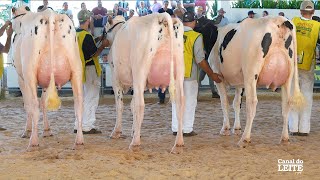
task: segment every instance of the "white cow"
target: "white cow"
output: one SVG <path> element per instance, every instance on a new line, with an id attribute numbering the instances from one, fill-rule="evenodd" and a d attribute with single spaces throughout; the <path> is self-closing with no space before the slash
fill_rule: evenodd
<path id="1" fill-rule="evenodd" d="M 248 18 L 239 24 L 231 24 L 219 30 L 218 40 L 212 50 L 209 59 L 213 67 L 213 71 L 222 74 L 224 78 L 223 82 L 216 85 L 219 91 L 224 117 L 223 126 L 220 133 L 224 135 L 229 135 L 230 124 L 229 119 L 228 101 L 227 97 L 226 86 L 236 86 L 236 91 L 233 105 L 235 112 L 235 121 L 233 130 L 235 134 L 239 134 L 241 130 L 239 115 L 240 109 L 242 87 L 245 87 L 246 103 L 246 111 L 247 117 L 246 126 L 239 145 L 243 147 L 250 142 L 250 137 L 252 124 L 256 111 L 257 100 L 256 87 L 260 85 L 274 90 L 281 85 L 282 91 L 282 105 L 283 127 L 282 135 L 281 139 L 284 143 L 289 141 L 288 130 L 288 114 L 291 103 L 298 107 L 303 105 L 303 98 L 299 89 L 296 60 L 297 56 L 295 26 L 285 18 L 280 17 L 272 17 L 256 19 L 252 19 Z M 292 98 L 290 90 L 293 77 L 294 77 L 294 90 Z"/>
<path id="2" fill-rule="evenodd" d="M 35 13 L 27 11 L 25 5 L 18 8 L 13 8 L 14 17 L 12 22 L 15 33 L 12 44 L 12 59 L 16 68 L 19 78 L 19 85 L 23 95 L 24 107 L 27 113 L 27 119 L 26 128 L 23 136 L 27 137 L 31 134 L 28 150 L 38 146 L 38 132 L 39 108 L 39 102 L 37 96 L 37 85 L 41 86 L 44 90 L 42 96 L 40 105 L 43 110 L 44 116 L 44 136 L 49 136 L 51 134 L 46 115 L 46 108 L 50 107 L 50 103 L 57 103 L 54 105 L 59 106 L 59 102 L 55 85 L 59 88 L 71 80 L 75 101 L 75 113 L 79 125 L 75 144 L 79 145 L 83 144 L 82 123 L 83 102 L 82 89 L 82 66 L 79 54 L 78 44 L 74 27 L 72 21 L 65 15 L 57 14 L 48 8 L 45 12 Z"/>
<path id="3" fill-rule="evenodd" d="M 184 105 L 183 83 L 184 77 L 183 42 L 183 24 L 177 19 L 173 19 L 166 13 L 162 14 L 153 14 L 142 17 L 133 17 L 124 24 L 124 20 L 118 17 L 113 20 L 112 24 L 107 27 L 109 41 L 112 45 L 108 58 L 112 69 L 113 87 L 115 95 L 117 118 L 116 124 L 111 136 L 113 138 L 119 138 L 122 132 L 123 92 L 127 92 L 130 87 L 133 87 L 134 93 L 131 105 L 133 116 L 133 139 L 129 148 L 134 150 L 140 146 L 140 130 L 143 119 L 145 103 L 144 102 L 144 89 L 161 88 L 163 92 L 169 84 L 170 98 L 172 102 L 176 102 L 178 113 L 179 127 L 175 145 L 172 150 L 173 153 L 178 153 L 183 149 L 177 148 L 184 145 L 182 133 L 182 120 Z"/>

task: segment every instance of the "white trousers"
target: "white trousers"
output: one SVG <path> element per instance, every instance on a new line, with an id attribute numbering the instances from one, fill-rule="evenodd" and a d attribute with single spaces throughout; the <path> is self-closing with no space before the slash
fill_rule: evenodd
<path id="1" fill-rule="evenodd" d="M 290 111 L 289 116 L 289 131 L 292 132 L 309 133 L 310 131 L 310 122 L 311 114 L 313 99 L 314 76 L 314 70 L 312 67 L 310 71 L 300 70 L 299 68 L 299 83 L 301 90 L 301 91 L 304 96 L 306 101 L 306 105 L 301 112 L 298 112 Z"/>
<path id="2" fill-rule="evenodd" d="M 99 103 L 99 97 L 101 81 L 100 82 L 100 77 L 97 76 L 96 70 L 94 65 L 89 65 L 91 66 L 86 66 L 86 81 L 83 85 L 83 92 L 84 100 L 83 105 L 84 109 L 83 114 L 83 118 L 82 125 L 83 131 L 89 131 L 93 128 L 95 128 L 94 124 L 96 120 L 95 114 Z M 75 129 L 76 129 L 77 125 L 77 121 L 76 120 Z"/>
<path id="3" fill-rule="evenodd" d="M 198 87 L 198 83 L 195 79 L 194 81 L 184 81 L 184 86 L 185 104 L 185 108 L 183 116 L 183 128 L 182 126 L 183 133 L 189 133 L 193 131 L 193 126 L 195 118 L 195 112 L 197 104 Z M 177 132 L 178 130 L 178 123 L 176 111 L 176 107 L 174 103 L 172 103 L 172 130 L 173 132 Z"/>

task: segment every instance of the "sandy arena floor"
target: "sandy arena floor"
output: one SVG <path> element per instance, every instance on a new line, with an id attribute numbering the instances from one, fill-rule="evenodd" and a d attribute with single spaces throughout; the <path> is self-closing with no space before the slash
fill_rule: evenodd
<path id="1" fill-rule="evenodd" d="M 196 115 L 194 129 L 199 135 L 192 137 L 185 137 L 185 146 L 183 154 L 174 155 L 169 153 L 174 143 L 175 137 L 171 132 L 171 104 L 159 105 L 155 95 L 146 97 L 145 117 L 142 126 L 142 146 L 140 152 L 133 152 L 129 151 L 132 117 L 129 104 L 130 95 L 125 98 L 125 106 L 123 128 L 127 138 L 115 140 L 108 138 L 114 126 L 116 117 L 113 96 L 108 95 L 102 98 L 97 113 L 97 125 L 104 133 L 97 135 L 85 135 L 85 148 L 81 150 L 71 150 L 76 135 L 73 133 L 74 113 L 72 98 L 62 98 L 63 103 L 60 111 L 48 113 L 49 119 L 54 136 L 47 138 L 40 137 L 40 146 L 39 151 L 27 152 L 28 139 L 20 138 L 25 124 L 25 114 L 22 103 L 22 98 L 10 98 L 0 101 L 0 126 L 5 127 L 7 131 L 0 131 L 0 179 L 119 179 L 232 179 L 319 179 L 320 155 L 320 126 L 319 119 L 320 101 L 319 94 L 315 97 L 311 121 L 311 134 L 307 137 L 291 137 L 291 144 L 287 146 L 279 145 L 282 127 L 281 104 L 279 93 L 259 93 L 257 111 L 252 130 L 252 142 L 249 147 L 243 149 L 236 146 L 240 137 L 234 135 L 226 137 L 220 136 L 219 132 L 222 125 L 222 113 L 219 100 L 211 98 L 209 94 L 205 92 L 200 95 Z M 288 160 L 293 159 L 303 160 L 303 171 L 300 175 L 293 172 L 278 172 L 278 159 Z M 245 122 L 245 110 L 243 105 L 241 112 L 241 124 L 244 130 Z M 40 120 L 40 132 L 44 129 Z"/>

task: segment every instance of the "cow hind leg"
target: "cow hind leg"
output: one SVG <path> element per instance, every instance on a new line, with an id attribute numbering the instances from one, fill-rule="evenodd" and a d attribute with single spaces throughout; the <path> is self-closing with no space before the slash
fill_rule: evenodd
<path id="1" fill-rule="evenodd" d="M 23 138 L 29 138 L 31 137 L 32 127 L 32 121 L 31 114 L 28 114 L 27 112 L 27 118 L 24 132 L 23 133 L 21 136 Z M 20 75 L 18 81 L 20 89 L 20 90 L 22 94 L 24 102 L 24 107 L 26 111 L 26 109 L 27 95 L 26 95 L 24 82 L 22 78 L 21 77 Z"/>
<path id="2" fill-rule="evenodd" d="M 28 149 L 26 150 L 30 151 L 37 150 L 39 146 L 38 129 L 39 113 L 40 115 L 39 108 L 39 102 L 37 96 L 37 88 L 36 84 L 30 83 L 29 82 L 26 88 L 26 95 L 29 95 L 29 97 L 27 97 L 26 106 L 26 110 L 29 117 L 29 114 L 32 119 L 32 131 L 30 139 Z"/>
<path id="3" fill-rule="evenodd" d="M 289 140 L 288 125 L 288 116 L 290 108 L 289 103 L 289 98 L 290 92 L 291 82 L 289 79 L 281 88 L 282 106 L 282 110 L 283 124 L 283 128 L 282 132 L 281 139 L 280 143 L 283 144 L 289 144 Z"/>
<path id="4" fill-rule="evenodd" d="M 233 102 L 233 106 L 235 114 L 235 120 L 233 130 L 232 130 L 235 135 L 240 135 L 241 133 L 240 116 L 240 112 L 241 98 L 241 94 L 243 90 L 242 88 L 237 87 L 235 93 L 234 101 Z"/>
<path id="5" fill-rule="evenodd" d="M 145 104 L 144 99 L 144 88 L 142 83 L 140 86 L 134 86 L 134 93 L 133 98 L 134 106 L 132 110 L 133 112 L 133 129 L 134 129 L 132 142 L 131 143 L 129 147 L 130 150 L 135 151 L 139 151 L 141 142 L 140 139 L 141 124 L 142 124 L 144 113 Z"/>
<path id="6" fill-rule="evenodd" d="M 241 139 L 240 140 L 238 144 L 241 147 L 245 147 L 251 142 L 250 138 L 251 134 L 252 123 L 256 113 L 256 106 L 258 101 L 257 99 L 256 88 L 256 84 L 253 80 L 252 82 L 245 82 L 246 104 L 246 111 L 247 117 L 245 129 Z"/>
<path id="7" fill-rule="evenodd" d="M 116 83 L 113 87 L 115 95 L 116 109 L 117 116 L 116 119 L 116 123 L 113 131 L 110 136 L 110 138 L 116 139 L 120 139 L 118 138 L 122 137 L 122 123 L 123 105 L 123 88 L 118 84 L 120 83 Z"/>
<path id="8" fill-rule="evenodd" d="M 225 82 L 220 82 L 222 83 L 216 83 L 217 88 L 220 96 L 221 105 L 223 112 L 224 117 L 222 129 L 221 128 L 220 134 L 223 135 L 227 136 L 230 135 L 230 130 L 229 113 L 229 102 L 228 100 L 226 87 L 224 83 Z"/>
<path id="9" fill-rule="evenodd" d="M 47 94 L 45 90 L 43 90 L 42 93 L 40 105 L 41 110 L 43 114 L 43 116 L 44 130 L 42 136 L 45 137 L 49 137 L 54 135 L 51 132 L 50 127 L 47 116 L 47 111 L 45 105 L 45 101 Z"/>
<path id="10" fill-rule="evenodd" d="M 83 98 L 82 79 L 82 75 L 83 74 L 74 72 L 71 79 L 73 92 L 74 98 L 74 106 L 77 123 L 77 133 L 75 141 L 74 148 L 72 149 L 76 149 L 80 147 L 83 147 L 79 145 L 84 145 L 84 141 L 82 127 L 83 108 Z"/>

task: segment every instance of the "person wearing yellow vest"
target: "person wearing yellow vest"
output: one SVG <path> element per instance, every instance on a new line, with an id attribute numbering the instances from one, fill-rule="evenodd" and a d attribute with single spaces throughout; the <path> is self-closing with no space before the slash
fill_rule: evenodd
<path id="1" fill-rule="evenodd" d="M 99 63 L 98 57 L 105 47 L 109 46 L 109 42 L 106 40 L 102 40 L 102 45 L 97 49 L 96 44 L 92 35 L 89 31 L 90 18 L 91 14 L 88 10 L 81 10 L 78 14 L 78 18 L 80 27 L 76 29 L 77 38 L 79 47 L 80 57 L 82 62 L 83 68 L 83 78 L 84 100 L 83 124 L 83 134 L 94 134 L 101 133 L 101 131 L 95 128 L 94 124 L 96 120 L 95 113 L 98 106 L 99 101 L 100 83 L 101 67 Z M 75 123 L 75 129 L 76 129 L 77 125 Z M 77 130 L 74 130 L 76 134 Z"/>
<path id="2" fill-rule="evenodd" d="M 292 135 L 307 136 L 310 131 L 310 122 L 313 99 L 314 76 L 315 60 L 315 56 L 316 44 L 319 37 L 320 23 L 311 19 L 314 13 L 314 3 L 308 0 L 302 2 L 300 8 L 300 12 L 302 17 L 294 17 L 292 20 L 296 27 L 297 47 L 298 62 L 299 74 L 299 82 L 301 90 L 306 100 L 306 105 L 301 112 L 297 112 L 291 111 L 289 115 L 289 130 Z"/>
<path id="3" fill-rule="evenodd" d="M 3 53 L 8 53 L 11 45 L 11 39 L 13 31 L 12 28 L 11 23 L 10 21 L 6 21 L 4 25 L 0 28 L 0 38 L 6 30 L 7 38 L 6 42 L 4 46 L 0 43 L 0 83 L 1 85 L 1 81 L 4 69 L 4 64 L 3 66 L 4 61 L 3 57 Z M 5 131 L 6 129 L 0 126 L 0 131 Z"/>
<path id="4" fill-rule="evenodd" d="M 221 75 L 214 73 L 205 59 L 205 56 L 203 44 L 203 39 L 201 34 L 196 32 L 193 30 L 196 24 L 195 18 L 195 14 L 192 12 L 187 12 L 183 14 L 184 34 L 184 51 L 185 73 L 184 86 L 185 104 L 185 108 L 183 118 L 183 136 L 193 136 L 198 134 L 193 131 L 193 127 L 195 116 L 195 111 L 197 103 L 198 87 L 198 72 L 199 74 L 198 66 L 205 71 L 210 78 L 217 83 L 220 83 L 222 78 Z M 174 103 L 172 105 L 172 127 L 173 135 L 177 135 L 178 126 L 178 122 L 176 118 L 176 111 Z"/>

